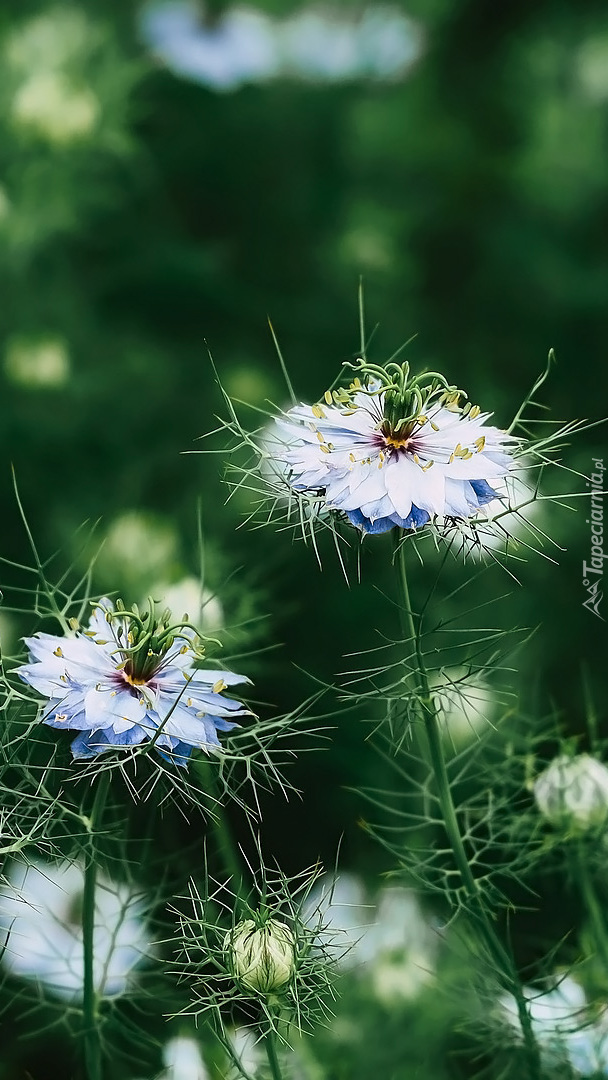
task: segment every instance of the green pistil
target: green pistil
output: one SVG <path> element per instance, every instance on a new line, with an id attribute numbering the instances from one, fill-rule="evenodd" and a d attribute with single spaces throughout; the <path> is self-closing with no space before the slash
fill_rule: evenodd
<path id="1" fill-rule="evenodd" d="M 118 648 L 124 659 L 122 667 L 126 680 L 133 686 L 145 685 L 158 669 L 162 661 L 177 639 L 183 638 L 182 653 L 192 649 L 197 658 L 202 658 L 205 649 L 185 637 L 183 633 L 185 628 L 193 630 L 200 642 L 200 634 L 186 616 L 178 622 L 172 622 L 172 616 L 168 609 L 164 611 L 160 618 L 155 617 L 155 604 L 150 598 L 148 611 L 141 614 L 137 605 L 133 605 L 132 610 L 126 609 L 122 601 L 117 599 L 115 611 L 105 611 L 105 618 L 109 624 L 117 620 L 119 624 L 116 633 Z"/>
<path id="2" fill-rule="evenodd" d="M 426 421 L 425 414 L 431 406 L 438 404 L 458 413 L 467 411 L 467 406 L 461 407 L 459 403 L 461 398 L 466 399 L 467 395 L 455 385 L 449 384 L 443 375 L 437 372 L 425 372 L 417 376 L 411 376 L 409 363 L 405 361 L 400 364 L 389 362 L 384 367 L 359 359 L 354 363 L 347 362 L 344 366 L 355 370 L 357 374 L 349 387 L 328 391 L 324 399 L 327 404 L 333 404 L 346 409 L 353 406 L 353 397 L 359 393 L 366 393 L 372 397 L 384 392 L 384 422 L 381 430 L 386 437 L 405 443 L 416 427 Z"/>

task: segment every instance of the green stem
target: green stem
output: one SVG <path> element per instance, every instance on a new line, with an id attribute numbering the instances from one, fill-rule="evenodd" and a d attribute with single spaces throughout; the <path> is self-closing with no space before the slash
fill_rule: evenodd
<path id="1" fill-rule="evenodd" d="M 396 552 L 404 605 L 403 611 L 405 629 L 414 645 L 417 665 L 417 677 L 430 764 L 434 779 L 444 827 L 456 866 L 469 902 L 469 908 L 480 931 L 487 950 L 502 979 L 504 986 L 515 999 L 532 1078 L 540 1077 L 540 1057 L 527 1006 L 511 955 L 501 941 L 484 907 L 479 887 L 470 866 L 459 825 L 444 754 L 441 732 L 421 642 L 420 621 L 416 624 L 410 598 L 405 557 L 405 544 L 402 540 Z"/>
<path id="2" fill-rule="evenodd" d="M 213 836 L 217 855 L 231 887 L 238 902 L 245 897 L 243 861 L 236 845 L 222 805 L 215 774 L 211 765 L 208 761 L 198 759 L 197 768 L 203 784 L 208 818 Z"/>
<path id="3" fill-rule="evenodd" d="M 90 1080 L 103 1080 L 102 1051 L 99 1026 L 98 995 L 95 985 L 94 968 L 95 904 L 98 863 L 97 859 L 96 839 L 108 792 L 110 777 L 110 772 L 106 768 L 98 779 L 93 805 L 87 824 L 89 834 L 85 858 L 82 918 L 83 946 L 83 981 L 82 1032 L 86 1077 Z"/>
<path id="4" fill-rule="evenodd" d="M 271 1027 L 266 1036 L 265 1043 L 267 1055 L 272 1077 L 272 1080 L 283 1080 L 282 1072 L 280 1066 L 277 1053 L 276 1040 L 276 1036 L 274 1031 Z"/>

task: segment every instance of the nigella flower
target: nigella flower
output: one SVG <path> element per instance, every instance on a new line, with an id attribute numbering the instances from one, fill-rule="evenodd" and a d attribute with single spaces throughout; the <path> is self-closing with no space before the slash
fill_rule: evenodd
<path id="1" fill-rule="evenodd" d="M 71 746 L 75 759 L 89 759 L 113 747 L 132 747 L 152 740 L 162 755 L 183 766 L 194 747 L 206 750 L 219 745 L 218 733 L 235 727 L 234 718 L 249 714 L 249 710 L 240 702 L 224 696 L 226 687 L 250 681 L 232 672 L 202 669 L 196 665 L 202 655 L 194 628 L 187 623 L 172 624 L 168 611 L 157 621 L 153 608 L 142 616 L 135 606 L 131 612 L 105 598 L 96 606 L 87 629 L 64 637 L 40 633 L 25 640 L 30 652 L 30 662 L 16 669 L 20 677 L 48 699 L 42 722 L 56 728 L 80 731 Z"/>
<path id="2" fill-rule="evenodd" d="M 425 917 L 414 893 L 408 889 L 395 886 L 382 889 L 374 905 L 368 902 L 364 884 L 357 876 L 342 873 L 335 881 L 321 879 L 310 892 L 303 912 L 305 921 L 314 932 L 317 946 L 344 971 L 351 970 L 367 978 L 378 999 L 388 1004 L 413 998 L 433 979 L 436 964 L 437 934 Z"/>
<path id="3" fill-rule="evenodd" d="M 74 1000 L 82 998 L 84 952 L 81 914 L 83 901 L 84 875 L 82 866 L 68 861 L 52 862 L 34 859 L 29 862 L 17 861 L 10 866 L 7 884 L 0 889 L 0 949 L 3 967 L 13 975 L 39 983 L 57 997 Z M 118 995 L 126 991 L 135 968 L 152 952 L 150 936 L 145 922 L 143 902 L 126 885 L 114 883 L 100 874 L 96 895 L 94 942 L 94 981 L 98 993 L 105 997 Z"/>
<path id="4" fill-rule="evenodd" d="M 608 1068 L 608 1034 L 604 1018 L 591 1022 L 592 1012 L 589 1008 L 583 988 L 570 976 L 562 976 L 552 989 L 524 986 L 523 991 L 528 1003 L 529 1014 L 533 1030 L 541 1049 L 542 1060 L 546 1067 L 569 1064 L 575 1076 L 605 1075 Z M 517 1037 L 521 1039 L 521 1028 L 514 999 L 509 994 L 500 998 L 498 1016 L 507 1021 Z"/>
<path id="5" fill-rule="evenodd" d="M 410 379 L 408 364 L 389 363 L 385 369 L 360 360 L 358 376 L 348 388 L 326 393 L 321 404 L 296 406 L 278 419 L 272 456 L 284 465 L 287 483 L 293 492 L 319 496 L 322 509 L 342 511 L 351 523 L 366 533 L 382 533 L 396 526 L 411 531 L 441 519 L 472 519 L 485 505 L 501 497 L 493 484 L 507 476 L 513 464 L 512 451 L 517 440 L 487 422 L 490 417 L 476 406 L 459 404 L 464 392 L 448 385 L 444 377 L 433 372 Z"/>

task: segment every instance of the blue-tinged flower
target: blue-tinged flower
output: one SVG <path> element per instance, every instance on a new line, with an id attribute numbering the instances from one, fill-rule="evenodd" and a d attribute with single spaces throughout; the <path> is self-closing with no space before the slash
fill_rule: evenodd
<path id="1" fill-rule="evenodd" d="M 42 722 L 56 728 L 80 731 L 71 746 L 75 759 L 88 759 L 110 749 L 132 747 L 153 740 L 161 755 L 183 766 L 194 747 L 206 750 L 219 746 L 218 732 L 235 728 L 235 718 L 250 714 L 245 705 L 224 695 L 223 691 L 232 685 L 249 682 L 245 677 L 224 670 L 208 670 L 197 666 L 201 656 L 194 627 L 184 623 L 172 624 L 167 612 L 160 621 L 155 618 L 153 609 L 141 617 L 137 609 L 128 611 L 104 597 L 96 606 L 87 630 L 63 637 L 41 633 L 25 640 L 30 652 L 29 663 L 16 669 L 21 678 L 48 699 Z"/>
<path id="2" fill-rule="evenodd" d="M 459 405 L 463 393 L 434 373 L 410 379 L 408 365 L 389 364 L 385 369 L 361 363 L 362 382 L 358 377 L 347 389 L 327 393 L 321 404 L 296 406 L 276 420 L 273 456 L 283 467 L 288 486 L 296 493 L 319 495 L 324 508 L 343 512 L 351 523 L 366 533 L 382 533 L 396 526 L 412 531 L 439 520 L 472 519 L 488 504 L 501 497 L 500 483 L 513 466 L 512 451 L 518 440 L 486 422 L 491 414 L 481 412 L 478 406 Z"/>
<path id="3" fill-rule="evenodd" d="M 568 1063 L 576 1076 L 589 1077 L 600 1072 L 604 1076 L 608 1067 L 608 1035 L 603 1018 L 593 1024 L 590 1020 L 590 1009 L 583 989 L 570 975 L 563 977 L 552 989 L 541 989 L 524 985 L 523 992 L 528 1004 L 529 1015 L 533 1030 L 540 1047 L 543 1063 L 548 1067 Z M 500 1000 L 499 1009 L 503 1019 L 507 1021 L 518 1037 L 522 1038 L 521 1027 L 515 1000 L 511 995 L 505 995 Z"/>
<path id="4" fill-rule="evenodd" d="M 7 884 L 0 889 L 0 949 L 4 969 L 15 976 L 39 983 L 56 997 L 75 1000 L 82 999 L 84 952 L 81 913 L 83 900 L 84 874 L 82 865 L 68 861 L 54 862 L 35 860 L 14 862 L 9 869 Z M 116 884 L 100 874 L 96 892 L 94 942 L 94 981 L 97 992 L 104 997 L 120 995 L 127 989 L 135 969 L 153 952 L 142 900 L 123 884 Z"/>

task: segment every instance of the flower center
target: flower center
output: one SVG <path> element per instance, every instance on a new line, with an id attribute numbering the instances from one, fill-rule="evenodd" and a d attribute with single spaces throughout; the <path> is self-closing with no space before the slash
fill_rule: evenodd
<path id="1" fill-rule="evenodd" d="M 123 672 L 123 675 L 125 682 L 132 686 L 139 686 L 146 685 L 147 681 L 147 678 L 138 677 L 134 674 L 130 673 L 126 667 Z"/>
<path id="2" fill-rule="evenodd" d="M 386 447 L 390 449 L 399 450 L 406 450 L 410 442 L 410 436 L 403 433 L 397 435 L 393 434 L 385 434 L 384 438 Z"/>

